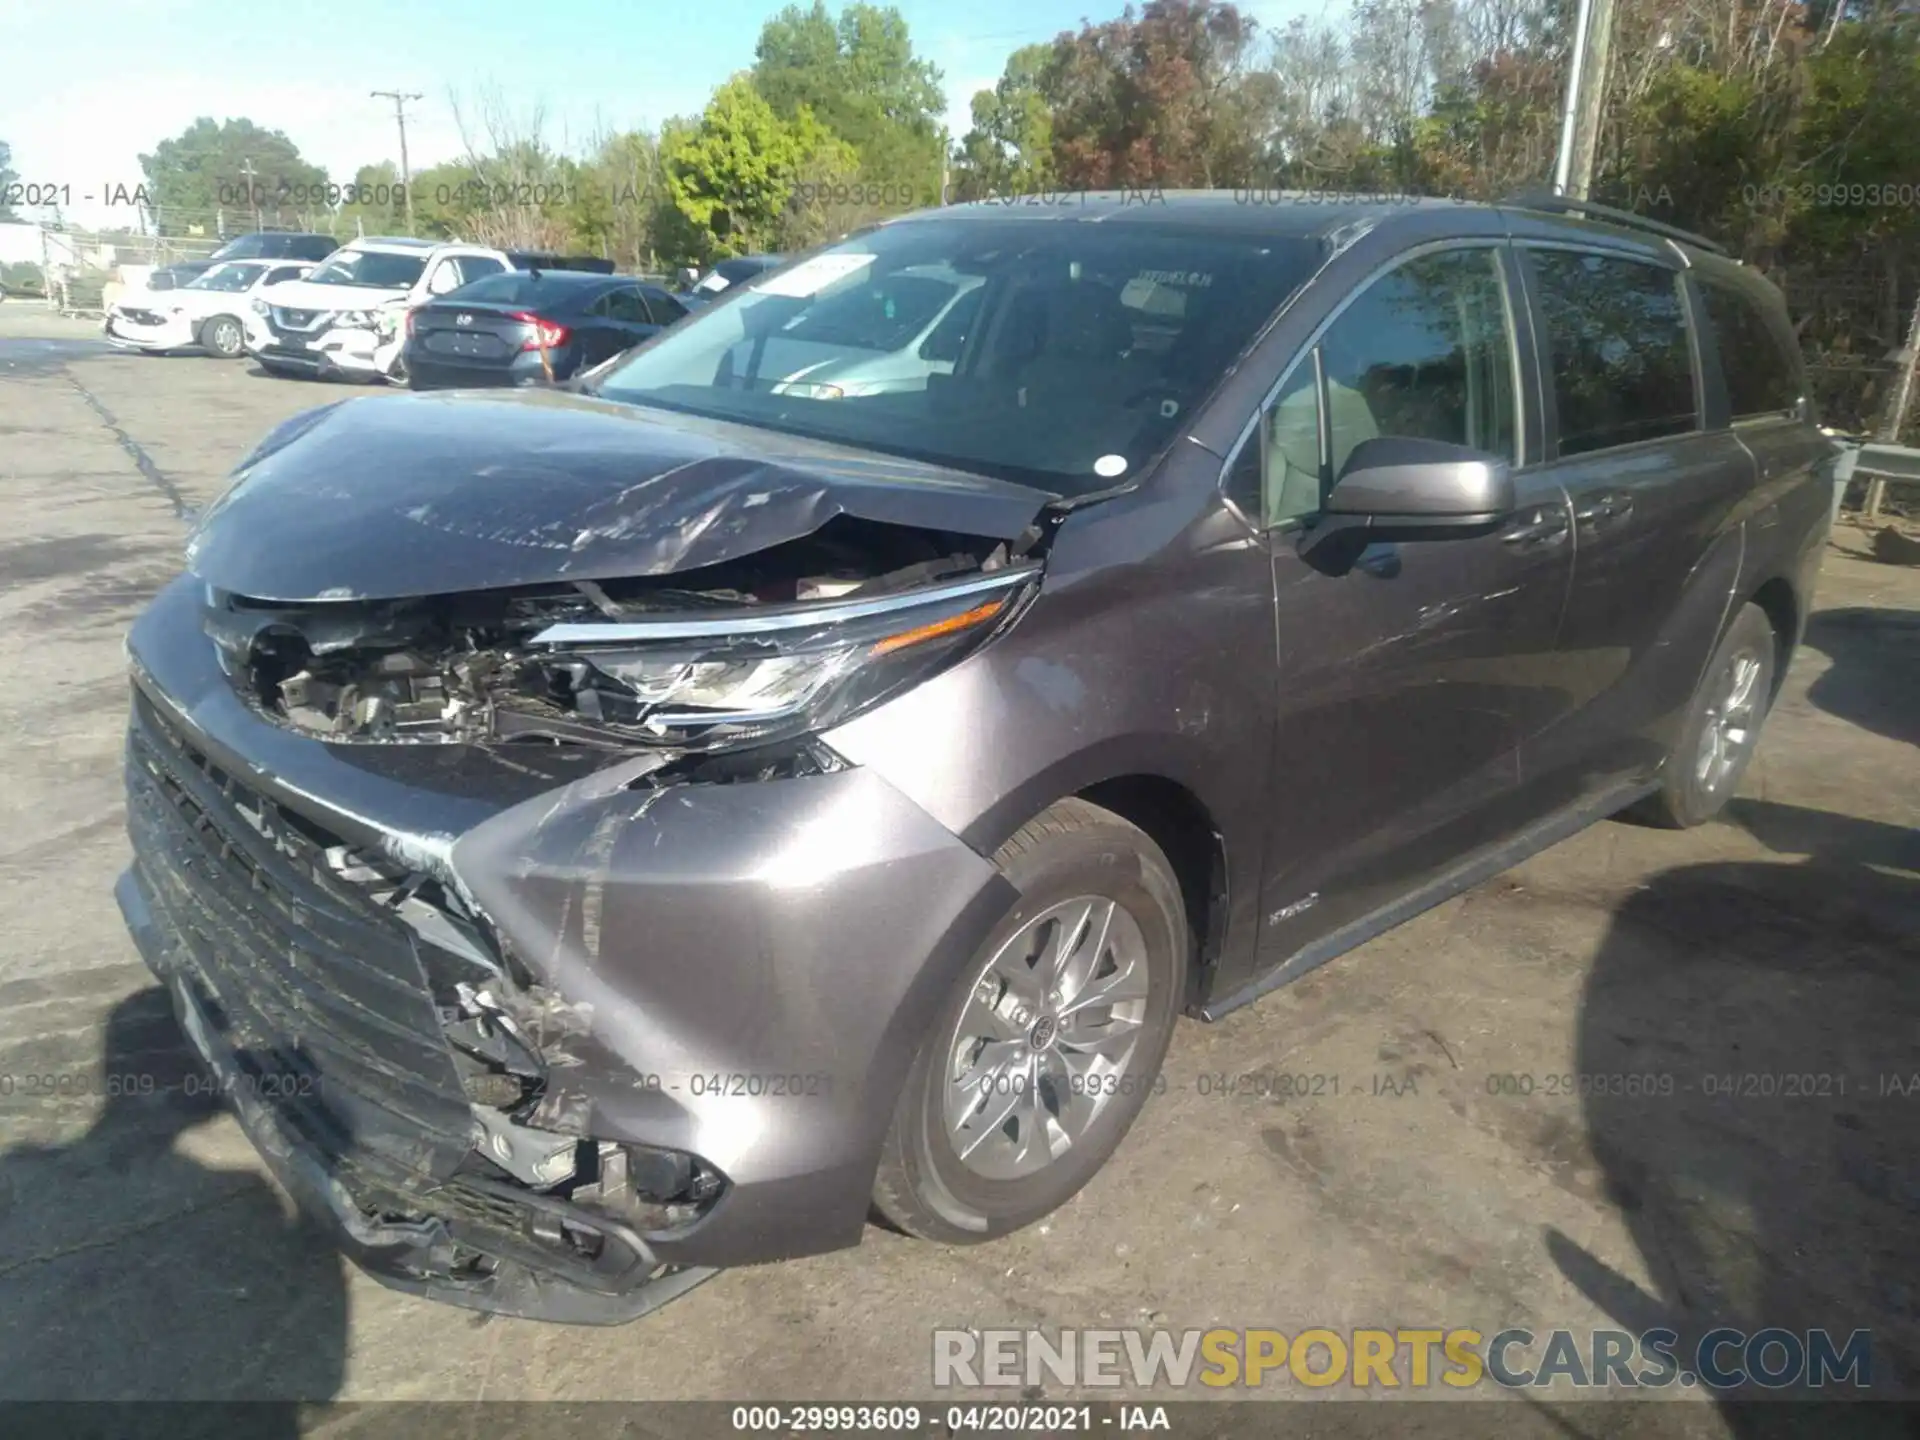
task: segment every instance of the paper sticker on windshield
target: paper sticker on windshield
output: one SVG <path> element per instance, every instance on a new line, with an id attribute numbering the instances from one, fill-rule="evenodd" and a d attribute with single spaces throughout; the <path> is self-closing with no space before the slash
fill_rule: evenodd
<path id="1" fill-rule="evenodd" d="M 1101 457 L 1095 462 L 1094 469 L 1097 475 L 1104 478 L 1114 478 L 1124 473 L 1129 466 L 1125 457 L 1117 454 L 1110 454 Z"/>
<path id="2" fill-rule="evenodd" d="M 755 288 L 758 293 L 795 297 L 811 297 L 838 281 L 871 266 L 877 257 L 873 254 L 827 253 L 804 261 L 782 273 L 760 282 Z"/>

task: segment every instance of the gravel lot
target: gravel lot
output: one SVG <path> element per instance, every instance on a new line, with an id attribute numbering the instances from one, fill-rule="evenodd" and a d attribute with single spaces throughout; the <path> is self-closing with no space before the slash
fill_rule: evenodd
<path id="1" fill-rule="evenodd" d="M 1477 1329 L 1729 1324 L 1873 1330 L 1876 1387 L 1920 1380 L 1920 1095 L 1883 1094 L 1880 1076 L 1920 1072 L 1920 571 L 1872 564 L 1857 533 L 1842 527 L 1829 551 L 1817 614 L 1740 799 L 1725 822 L 1682 835 L 1605 822 L 1215 1026 L 1182 1025 L 1159 1097 L 1104 1175 L 1050 1223 L 985 1249 L 939 1249 L 872 1229 L 858 1251 L 724 1275 L 647 1321 L 605 1332 L 491 1321 L 396 1295 L 351 1271 L 293 1217 L 232 1123 L 181 1096 L 99 1099 L 102 1069 L 185 1075 L 183 1045 L 123 932 L 109 889 L 126 859 L 119 767 L 125 625 L 180 562 L 184 517 L 271 423 L 346 392 L 202 358 L 111 353 L 89 327 L 11 303 L 0 309 L 0 728 L 13 739 L 0 770 L 0 1278 L 0 1396 L 328 1398 L 879 1398 L 930 1394 L 931 1331 L 937 1326 L 1473 1326 Z M 1703 1093 L 1740 1074 L 1838 1076 L 1845 1091 L 1792 1099 Z M 1589 1433 L 1574 1401 L 1505 1405 L 1497 1433 Z M 1671 1073 L 1667 1098 L 1566 1093 L 1547 1076 Z M 1338 1095 L 1223 1094 L 1206 1076 L 1337 1076 Z M 1740 1418 L 1696 1402 L 1667 1413 L 1689 1434 L 1751 1433 Z M 1501 1076 L 1538 1076 L 1531 1094 L 1499 1094 Z M 1400 1414 L 1374 1410 L 1366 1424 L 1396 1434 Z"/>

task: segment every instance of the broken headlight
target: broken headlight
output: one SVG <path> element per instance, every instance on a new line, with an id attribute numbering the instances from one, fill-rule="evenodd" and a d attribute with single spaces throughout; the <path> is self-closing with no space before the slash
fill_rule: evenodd
<path id="1" fill-rule="evenodd" d="M 664 745 L 697 750 L 765 742 L 829 728 L 954 662 L 1009 622 L 1030 593 L 1037 569 L 998 572 L 930 591 L 784 608 L 718 619 L 680 617 L 655 621 L 571 623 L 553 626 L 534 638 L 551 683 L 580 716 L 609 723 Z"/>

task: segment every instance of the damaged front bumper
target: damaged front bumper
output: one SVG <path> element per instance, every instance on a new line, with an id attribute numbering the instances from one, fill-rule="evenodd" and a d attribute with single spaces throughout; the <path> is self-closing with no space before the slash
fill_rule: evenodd
<path id="1" fill-rule="evenodd" d="M 197 327 L 190 317 L 153 310 L 123 310 L 117 307 L 108 312 L 102 326 L 103 337 L 115 348 L 161 352 L 187 348 L 198 344 Z"/>
<path id="2" fill-rule="evenodd" d="M 236 693 L 201 625 L 200 586 L 185 578 L 164 590 L 129 638 L 136 687 L 128 770 L 135 863 L 119 890 L 130 928 L 269 1165 L 335 1229 L 346 1252 L 384 1282 L 459 1304 L 546 1319 L 607 1323 L 643 1314 L 720 1268 L 857 1244 L 879 1148 L 916 1045 L 960 967 L 1011 898 L 994 867 L 869 770 L 667 786 L 648 780 L 658 764 L 550 747 L 329 744 L 267 719 Z M 438 886 L 483 928 L 500 997 L 543 1072 L 523 1105 L 500 1101 L 449 1039 L 458 1020 L 436 973 L 464 945 L 405 913 Z M 712 1183 L 697 1193 L 638 1181 L 648 1160 L 668 1156 Z M 387 888 L 362 896 L 353 876 L 370 865 Z"/>
<path id="3" fill-rule="evenodd" d="M 369 1212 L 366 1196 L 350 1189 L 329 1159 L 283 1121 L 277 1102 L 303 1083 L 285 1072 L 263 1069 L 221 1024 L 196 967 L 154 915 L 135 870 L 129 869 L 116 884 L 116 897 L 130 931 L 150 968 L 167 986 L 177 1018 L 242 1127 L 272 1173 L 307 1214 L 327 1226 L 340 1250 L 370 1275 L 392 1288 L 470 1308 L 520 1317 L 589 1324 L 621 1324 L 656 1310 L 719 1272 L 713 1267 L 663 1265 L 634 1230 L 607 1217 L 593 1220 L 606 1259 L 599 1285 L 558 1277 L 537 1258 L 531 1264 L 511 1258 L 530 1238 L 521 1231 L 542 1218 L 580 1223 L 578 1210 L 470 1179 L 475 1216 L 424 1214 L 394 1218 Z M 526 1225 L 500 1222 L 517 1211 L 524 1211 Z M 492 1261 L 483 1271 L 471 1263 L 474 1255 Z M 492 1201 L 498 1213 L 486 1214 L 486 1201 Z"/>

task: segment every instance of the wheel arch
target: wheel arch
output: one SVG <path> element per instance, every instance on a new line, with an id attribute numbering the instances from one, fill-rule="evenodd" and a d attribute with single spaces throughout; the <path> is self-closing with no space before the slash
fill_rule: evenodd
<path id="1" fill-rule="evenodd" d="M 1782 575 L 1775 575 L 1756 587 L 1746 598 L 1745 602 L 1757 605 L 1767 617 L 1775 638 L 1775 663 L 1770 699 L 1777 697 L 1800 636 L 1803 618 L 1799 599 L 1790 580 Z"/>

